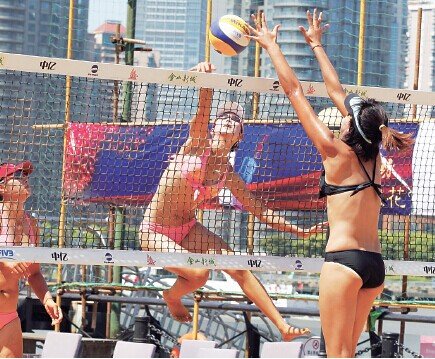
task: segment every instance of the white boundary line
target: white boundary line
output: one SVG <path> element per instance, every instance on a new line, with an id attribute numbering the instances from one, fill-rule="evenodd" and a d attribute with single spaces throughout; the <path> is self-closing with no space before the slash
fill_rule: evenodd
<path id="1" fill-rule="evenodd" d="M 178 86 L 201 87 L 211 87 L 219 89 L 265 93 L 284 93 L 277 80 L 269 78 L 258 78 L 243 76 L 199 73 L 195 72 L 115 64 L 33 56 L 0 52 L 0 69 L 39 73 L 62 75 L 112 80 L 154 83 Z M 424 105 L 435 106 L 435 92 L 427 92 L 412 90 L 347 85 L 343 85 L 346 93 L 356 93 L 363 97 L 371 97 L 383 102 Z M 302 85 L 304 92 L 307 96 L 328 97 L 324 83 L 302 81 Z"/>
<path id="2" fill-rule="evenodd" d="M 136 250 L 116 250 L 94 249 L 30 247 L 0 247 L 0 261 L 14 262 L 14 261 L 39 263 L 62 264 L 104 265 L 164 267 L 168 266 L 190 268 L 225 269 L 244 269 L 258 271 L 294 271 L 319 273 L 323 263 L 323 258 L 287 257 L 244 255 L 219 255 L 184 253 L 173 253 L 151 252 Z M 386 274 L 391 275 L 435 276 L 435 263 L 429 262 L 385 260 Z"/>

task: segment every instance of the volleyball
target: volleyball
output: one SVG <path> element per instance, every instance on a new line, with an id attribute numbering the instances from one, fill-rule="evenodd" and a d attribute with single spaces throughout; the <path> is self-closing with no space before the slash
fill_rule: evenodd
<path id="1" fill-rule="evenodd" d="M 233 56 L 238 54 L 244 50 L 248 46 L 250 39 L 244 36 L 250 34 L 249 28 L 246 22 L 241 18 L 235 15 L 225 15 L 212 23 L 209 32 L 209 36 L 210 42 L 214 49 L 219 53 L 226 56 Z"/>

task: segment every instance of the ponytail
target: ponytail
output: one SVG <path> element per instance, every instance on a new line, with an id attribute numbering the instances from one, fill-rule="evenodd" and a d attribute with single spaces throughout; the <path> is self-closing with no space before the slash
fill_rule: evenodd
<path id="1" fill-rule="evenodd" d="M 396 150 L 400 151 L 408 149 L 414 142 L 414 140 L 411 133 L 407 134 L 402 133 L 398 131 L 384 125 L 378 126 L 382 134 L 382 145 L 387 151 L 391 151 Z"/>

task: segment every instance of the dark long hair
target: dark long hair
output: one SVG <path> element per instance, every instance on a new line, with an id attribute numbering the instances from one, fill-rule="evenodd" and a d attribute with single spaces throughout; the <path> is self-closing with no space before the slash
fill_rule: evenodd
<path id="1" fill-rule="evenodd" d="M 379 152 L 380 144 L 388 151 L 397 150 L 401 151 L 410 147 L 413 143 L 412 134 L 404 134 L 388 127 L 388 117 L 382 105 L 373 99 L 362 99 L 360 106 L 359 116 L 351 121 L 348 133 L 344 136 L 343 141 L 352 148 L 359 158 L 365 161 L 372 160 L 376 158 Z M 372 143 L 368 143 L 359 133 L 354 121 L 359 121 L 360 126 L 364 134 Z"/>

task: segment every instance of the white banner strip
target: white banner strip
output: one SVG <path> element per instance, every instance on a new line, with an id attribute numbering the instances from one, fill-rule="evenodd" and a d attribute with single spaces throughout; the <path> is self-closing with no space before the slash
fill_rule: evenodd
<path id="1" fill-rule="evenodd" d="M 271 272 L 278 271 L 295 271 L 319 273 L 323 263 L 323 258 L 287 257 L 244 255 L 219 255 L 184 253 L 173 253 L 151 252 L 136 250 L 114 250 L 67 248 L 25 247 L 0 247 L 0 261 L 9 261 L 58 264 L 89 265 L 101 265 L 167 267 L 168 266 L 190 268 L 223 269 L 242 269 Z M 435 276 L 435 263 L 431 262 L 397 261 L 385 260 L 386 274 L 393 275 Z"/>
<path id="2" fill-rule="evenodd" d="M 119 64 L 102 63 L 25 55 L 0 52 L 0 69 L 29 72 L 92 78 L 99 79 L 153 83 L 179 86 L 200 87 L 210 87 L 218 89 L 265 93 L 284 93 L 282 88 L 276 79 L 201 73 L 186 71 L 123 65 Z M 416 104 L 433 106 L 435 102 L 435 93 L 412 90 L 347 85 L 343 85 L 346 93 L 356 93 L 362 97 L 374 98 L 379 101 L 406 104 Z M 328 97 L 324 83 L 303 81 L 302 85 L 304 93 L 308 96 Z"/>

